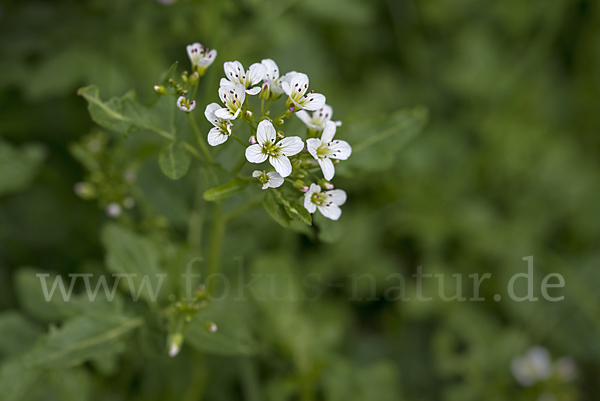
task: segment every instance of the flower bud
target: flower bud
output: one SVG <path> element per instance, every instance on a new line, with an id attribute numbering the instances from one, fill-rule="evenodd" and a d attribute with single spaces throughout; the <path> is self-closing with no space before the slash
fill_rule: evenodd
<path id="1" fill-rule="evenodd" d="M 206 289 L 204 285 L 202 284 L 200 284 L 195 291 L 194 295 L 195 295 L 196 298 L 200 298 L 204 297 L 206 293 Z"/>
<path id="2" fill-rule="evenodd" d="M 305 185 L 305 184 L 302 180 L 298 180 L 294 182 L 293 186 L 298 190 L 299 190 L 303 192 L 307 192 L 309 188 L 309 187 Z"/>
<path id="3" fill-rule="evenodd" d="M 206 330 L 212 333 L 216 332 L 218 328 L 217 329 L 217 325 L 213 322 L 206 322 L 205 325 Z"/>
<path id="4" fill-rule="evenodd" d="M 121 215 L 122 211 L 121 207 L 118 203 L 114 202 L 113 202 L 109 204 L 108 205 L 105 210 L 106 214 L 110 217 L 115 218 Z"/>
<path id="5" fill-rule="evenodd" d="M 165 86 L 161 85 L 155 85 L 154 87 L 154 91 L 159 94 L 161 95 L 165 95 L 167 93 L 166 90 Z"/>
<path id="6" fill-rule="evenodd" d="M 259 94 L 259 98 L 263 99 L 268 100 L 270 96 L 270 86 L 269 81 L 265 81 L 262 86 L 261 88 L 261 92 Z"/>
<path id="7" fill-rule="evenodd" d="M 282 126 L 284 124 L 284 120 L 280 118 L 274 121 L 274 124 L 278 126 Z"/>
<path id="8" fill-rule="evenodd" d="M 188 83 L 188 79 L 187 72 L 184 72 L 181 77 L 182 82 L 183 84 L 187 84 Z"/>
<path id="9" fill-rule="evenodd" d="M 257 143 L 256 135 L 255 137 L 254 135 L 249 138 L 249 143 L 252 145 Z"/>
<path id="10" fill-rule="evenodd" d="M 195 71 L 189 78 L 189 83 L 192 85 L 196 85 L 198 83 L 199 79 L 200 76 L 199 76 L 198 72 Z"/>
<path id="11" fill-rule="evenodd" d="M 83 199 L 92 199 L 96 196 L 96 192 L 94 186 L 88 183 L 83 182 L 79 182 L 74 185 L 74 193 Z"/>
<path id="12" fill-rule="evenodd" d="M 283 131 L 278 130 L 277 132 L 277 136 L 280 140 L 281 139 L 285 138 L 285 135 Z"/>
<path id="13" fill-rule="evenodd" d="M 130 197 L 126 197 L 123 201 L 123 206 L 128 209 L 131 209 L 135 206 L 135 202 L 134 198 Z"/>
<path id="14" fill-rule="evenodd" d="M 318 186 L 319 185 L 325 190 L 329 190 L 334 189 L 333 183 L 332 185 L 328 180 L 322 179 L 321 178 L 318 182 Z"/>
<path id="15" fill-rule="evenodd" d="M 178 354 L 181 349 L 182 344 L 184 339 L 182 334 L 178 333 L 176 334 L 170 335 L 168 340 L 169 354 L 170 357 L 174 357 Z"/>
<path id="16" fill-rule="evenodd" d="M 173 79 L 169 79 L 168 82 L 169 86 L 174 87 L 175 85 L 175 81 Z"/>
<path id="17" fill-rule="evenodd" d="M 253 118 L 253 114 L 250 110 L 246 110 L 245 115 L 248 120 L 251 120 Z"/>

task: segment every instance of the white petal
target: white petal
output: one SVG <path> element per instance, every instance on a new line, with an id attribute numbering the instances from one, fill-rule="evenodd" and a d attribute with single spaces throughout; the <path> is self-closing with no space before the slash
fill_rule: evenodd
<path id="1" fill-rule="evenodd" d="M 335 135 L 336 131 L 336 124 L 330 121 L 325 122 L 325 127 L 321 136 L 321 140 L 326 143 L 331 142 L 333 139 Z"/>
<path id="2" fill-rule="evenodd" d="M 246 149 L 245 154 L 247 160 L 252 163 L 260 163 L 264 162 L 267 158 L 267 155 L 263 154 L 262 151 L 262 146 L 258 144 L 253 144 L 255 145 L 251 145 Z"/>
<path id="3" fill-rule="evenodd" d="M 303 100 L 302 108 L 309 111 L 314 111 L 320 109 L 325 105 L 326 99 L 324 95 L 317 93 L 308 94 L 308 97 Z"/>
<path id="4" fill-rule="evenodd" d="M 292 79 L 297 72 L 295 71 L 291 71 L 281 76 L 278 81 L 281 84 L 285 82 L 286 82 L 289 84 L 290 84 Z"/>
<path id="5" fill-rule="evenodd" d="M 323 114 L 323 118 L 327 121 L 331 120 L 333 112 L 332 106 L 325 104 L 321 110 L 318 112 Z"/>
<path id="6" fill-rule="evenodd" d="M 330 148 L 334 154 L 330 157 L 341 160 L 345 160 L 349 158 L 352 152 L 352 148 L 346 141 L 340 140 L 334 140 L 331 144 Z"/>
<path id="7" fill-rule="evenodd" d="M 316 138 L 308 138 L 306 142 L 307 149 L 312 156 L 316 159 L 318 159 L 317 153 L 317 149 L 321 146 L 321 140 Z"/>
<path id="8" fill-rule="evenodd" d="M 224 62 L 224 69 L 225 75 L 230 81 L 235 82 L 239 82 L 241 78 L 240 75 L 244 73 L 244 68 L 242 64 L 238 61 L 231 62 Z"/>
<path id="9" fill-rule="evenodd" d="M 313 203 L 311 199 L 312 195 L 313 191 L 312 193 L 310 190 L 305 194 L 304 201 L 304 206 L 309 212 L 310 213 L 314 213 L 316 210 L 316 204 Z"/>
<path id="10" fill-rule="evenodd" d="M 231 86 L 235 85 L 233 84 L 235 83 L 225 78 L 221 78 L 220 83 L 220 87 L 227 86 L 227 85 Z M 221 97 L 222 99 L 222 96 Z"/>
<path id="11" fill-rule="evenodd" d="M 340 121 L 334 121 L 335 125 L 338 127 L 342 125 L 342 122 Z"/>
<path id="12" fill-rule="evenodd" d="M 216 126 L 219 123 L 218 118 L 215 114 L 216 111 L 222 108 L 218 103 L 212 103 L 208 105 L 207 104 L 205 111 L 205 116 L 207 119 L 211 124 Z"/>
<path id="13" fill-rule="evenodd" d="M 205 56 L 204 61 L 207 67 L 213 63 L 217 56 L 217 50 L 213 49 Z"/>
<path id="14" fill-rule="evenodd" d="M 308 194 L 309 192 L 312 196 L 313 193 L 319 193 L 321 192 L 321 188 L 318 184 L 312 183 L 307 192 Z"/>
<path id="15" fill-rule="evenodd" d="M 336 205 L 340 206 L 344 204 L 346 201 L 347 197 L 346 192 L 340 189 L 335 189 L 333 190 L 325 191 L 324 193 L 328 195 L 329 201 Z"/>
<path id="16" fill-rule="evenodd" d="M 227 108 L 222 108 L 214 112 L 216 116 L 217 117 L 221 119 L 230 120 L 236 119 L 237 115 L 233 115 Z"/>
<path id="17" fill-rule="evenodd" d="M 292 90 L 296 96 L 303 96 L 308 89 L 309 79 L 307 75 L 302 73 L 296 73 L 292 78 L 290 84 Z M 322 104 L 319 108 L 323 107 Z"/>
<path id="18" fill-rule="evenodd" d="M 267 183 L 269 187 L 274 188 L 276 188 L 280 186 L 284 183 L 284 179 L 280 174 L 275 171 L 271 171 L 266 174 L 270 177 Z"/>
<path id="19" fill-rule="evenodd" d="M 224 83 L 222 78 L 221 84 L 218 90 L 219 96 L 220 101 L 226 104 L 226 100 L 229 95 L 230 95 L 230 91 L 234 91 L 234 86 L 228 81 L 226 79 Z"/>
<path id="20" fill-rule="evenodd" d="M 302 121 L 307 125 L 312 125 L 311 122 L 312 118 L 311 117 L 306 111 L 302 110 L 299 111 L 294 114 Z"/>
<path id="21" fill-rule="evenodd" d="M 187 53 L 189 58 L 192 63 L 193 65 L 194 63 L 194 59 L 198 57 L 199 53 L 202 49 L 202 45 L 201 44 L 196 42 L 191 45 L 186 46 Z M 196 50 L 196 52 L 194 55 L 194 50 Z"/>
<path id="22" fill-rule="evenodd" d="M 240 107 L 244 104 L 245 98 L 245 88 L 242 84 L 238 84 L 234 87 L 234 97 L 238 102 L 239 100 L 239 107 Z M 235 96 L 236 94 L 237 96 L 236 98 Z"/>
<path id="23" fill-rule="evenodd" d="M 288 156 L 292 156 L 302 151 L 304 144 L 301 138 L 297 136 L 288 137 L 284 138 L 277 143 L 281 148 L 283 155 Z"/>
<path id="24" fill-rule="evenodd" d="M 259 63 L 253 63 L 249 68 L 247 72 L 247 82 L 250 82 L 250 87 L 258 83 L 264 79 L 267 72 L 267 68 L 263 64 Z"/>
<path id="25" fill-rule="evenodd" d="M 340 207 L 334 204 L 331 205 L 327 206 L 319 206 L 318 208 L 322 215 L 332 220 L 338 220 L 342 212 Z"/>
<path id="26" fill-rule="evenodd" d="M 282 177 L 288 177 L 292 172 L 292 167 L 291 163 L 288 158 L 289 157 L 284 156 L 274 157 L 269 157 L 269 161 L 274 168 Z"/>
<path id="27" fill-rule="evenodd" d="M 270 80 L 276 81 L 279 77 L 279 72 L 277 64 L 272 60 L 270 59 L 264 59 L 260 62 L 266 67 L 265 79 Z"/>
<path id="28" fill-rule="evenodd" d="M 264 174 L 264 172 L 259 170 L 255 170 L 254 172 L 253 170 L 252 177 L 257 178 L 262 175 Z"/>
<path id="29" fill-rule="evenodd" d="M 252 88 L 245 91 L 248 95 L 254 95 L 258 94 L 261 90 L 261 87 L 259 86 Z"/>
<path id="30" fill-rule="evenodd" d="M 274 142 L 276 138 L 276 131 L 273 125 L 270 121 L 266 120 L 262 120 L 258 125 L 257 130 L 257 142 L 261 145 L 269 141 Z"/>
<path id="31" fill-rule="evenodd" d="M 317 159 L 320 166 L 323 172 L 324 178 L 329 181 L 333 178 L 335 173 L 335 169 L 333 163 L 330 158 L 320 158 L 318 159 Z"/>
<path id="32" fill-rule="evenodd" d="M 291 88 L 289 83 L 287 82 L 282 82 L 281 85 L 282 88 L 285 93 L 289 96 L 291 92 Z"/>
<path id="33" fill-rule="evenodd" d="M 207 139 L 208 143 L 212 146 L 216 146 L 226 142 L 229 136 L 221 131 L 219 128 L 215 127 L 210 130 Z"/>

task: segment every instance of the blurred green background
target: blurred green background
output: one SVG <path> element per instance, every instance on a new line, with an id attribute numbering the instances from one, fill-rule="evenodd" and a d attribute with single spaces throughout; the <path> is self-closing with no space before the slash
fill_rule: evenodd
<path id="1" fill-rule="evenodd" d="M 0 7 L 0 323 L 0 399 L 147 400 L 462 400 L 537 400 L 542 389 L 520 387 L 510 372 L 511 359 L 537 344 L 547 347 L 554 359 L 570 355 L 578 364 L 578 378 L 553 390 L 557 400 L 593 400 L 600 396 L 600 168 L 600 2 L 589 0 L 250 0 L 176 1 L 168 5 L 149 0 L 3 1 Z M 97 204 L 76 197 L 72 186 L 87 174 L 68 148 L 95 129 L 77 88 L 96 83 L 104 100 L 134 88 L 142 100 L 151 99 L 153 86 L 174 61 L 189 69 L 185 46 L 197 41 L 219 52 L 203 83 L 207 102 L 215 101 L 224 61 L 239 60 L 246 66 L 267 57 L 275 60 L 282 71 L 296 70 L 309 74 L 312 89 L 325 94 L 337 120 L 343 120 L 339 138 L 359 126 L 367 136 L 377 132 L 368 122 L 385 118 L 398 109 L 423 104 L 430 112 L 426 129 L 391 159 L 336 178 L 336 185 L 349 193 L 334 241 L 327 244 L 280 227 L 260 209 L 232 223 L 227 231 L 223 270 L 235 275 L 236 265 L 229 256 L 243 256 L 249 271 L 322 275 L 320 300 L 303 303 L 251 303 L 248 326 L 261 351 L 251 356 L 224 356 L 186 346 L 177 358 L 146 355 L 137 336 L 124 340 L 128 351 L 110 364 L 89 363 L 50 369 L 39 383 L 42 394 L 21 393 L 23 374 L 11 364 L 60 318 L 41 318 L 27 306 L 27 293 L 19 293 L 18 277 L 23 265 L 63 274 L 102 269 L 104 253 L 99 230 L 109 219 Z M 419 265 L 429 274 L 463 274 L 465 296 L 472 296 L 469 274 L 493 274 L 480 288 L 486 302 L 403 302 L 371 299 L 369 281 L 360 281 L 359 300 L 353 300 L 348 275 L 370 273 L 377 278 L 376 295 L 381 297 L 390 285 L 384 279 L 395 272 L 407 277 L 407 293 L 414 298 L 416 287 L 413 275 Z M 168 241 L 181 241 L 192 207 L 194 173 L 180 181 L 171 181 L 158 171 L 155 149 L 141 160 L 140 186 L 157 216 L 164 216 Z M 506 295 L 506 283 L 513 274 L 527 271 L 523 257 L 534 255 L 536 296 L 544 275 L 555 272 L 564 275 L 563 302 L 513 302 Z M 438 282 L 428 279 L 425 291 L 435 295 Z M 493 294 L 503 294 L 503 301 L 493 302 Z M 347 283 L 340 289 L 328 283 Z"/>

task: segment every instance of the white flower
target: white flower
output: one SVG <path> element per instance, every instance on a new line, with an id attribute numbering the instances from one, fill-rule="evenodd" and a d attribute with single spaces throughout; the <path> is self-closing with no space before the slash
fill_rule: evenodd
<path id="1" fill-rule="evenodd" d="M 566 382 L 571 381 L 577 376 L 577 366 L 574 360 L 570 357 L 562 357 L 555 362 L 555 370 L 558 377 L 562 380 Z"/>
<path id="2" fill-rule="evenodd" d="M 233 86 L 229 84 L 223 85 L 219 88 L 219 96 L 226 107 L 215 111 L 215 116 L 222 119 L 231 120 L 238 118 L 245 99 L 245 90 L 243 85 L 239 84 Z"/>
<path id="3" fill-rule="evenodd" d="M 312 156 L 317 160 L 322 170 L 326 180 L 331 180 L 335 173 L 335 169 L 331 159 L 345 160 L 352 154 L 352 149 L 346 141 L 333 139 L 336 131 L 336 124 L 331 121 L 327 121 L 320 139 L 316 138 L 311 138 L 307 140 L 307 149 Z"/>
<path id="4" fill-rule="evenodd" d="M 302 151 L 304 145 L 300 137 L 296 136 L 284 138 L 275 144 L 276 131 L 272 123 L 267 120 L 263 120 L 258 124 L 257 131 L 257 143 L 249 146 L 245 152 L 247 160 L 252 163 L 259 163 L 264 162 L 268 157 L 270 163 L 282 177 L 286 177 L 290 175 L 292 171 L 292 165 L 287 156 L 292 156 Z"/>
<path id="5" fill-rule="evenodd" d="M 283 89 L 290 99 L 298 108 L 312 111 L 320 109 L 324 107 L 326 99 L 324 95 L 316 93 L 313 93 L 314 91 L 307 93 L 308 89 L 309 79 L 307 75 L 302 73 L 297 73 L 292 75 L 290 79 L 281 83 Z"/>
<path id="6" fill-rule="evenodd" d="M 313 183 L 305 194 L 304 206 L 310 213 L 314 213 L 318 209 L 322 215 L 332 220 L 338 220 L 342 212 L 340 206 L 346 202 L 347 197 L 345 191 L 338 189 L 321 192 L 321 187 L 318 185 Z"/>
<path id="7" fill-rule="evenodd" d="M 179 109 L 186 112 L 190 112 L 195 108 L 196 104 L 197 103 L 193 100 L 190 101 L 185 98 L 185 95 L 181 95 L 177 100 L 177 105 Z"/>
<path id="8" fill-rule="evenodd" d="M 270 187 L 272 188 L 276 188 L 280 186 L 284 183 L 284 179 L 277 171 L 272 171 L 267 173 L 264 171 L 255 170 L 252 175 L 253 177 L 258 179 L 262 184 L 262 190 L 266 189 Z"/>
<path id="9" fill-rule="evenodd" d="M 539 346 L 530 348 L 524 356 L 512 358 L 511 366 L 511 370 L 516 380 L 524 387 L 529 387 L 552 376 L 553 372 L 551 360 L 548 350 Z"/>
<path id="10" fill-rule="evenodd" d="M 224 62 L 224 68 L 225 74 L 227 78 L 222 78 L 220 82 L 221 86 L 226 85 L 230 85 L 234 86 L 240 84 L 244 86 L 247 94 L 252 95 L 256 95 L 261 91 L 261 87 L 252 87 L 264 79 L 266 72 L 266 67 L 259 63 L 254 63 L 246 71 L 240 61 L 234 61 L 232 62 Z"/>
<path id="11" fill-rule="evenodd" d="M 297 73 L 294 71 L 289 72 L 280 77 L 279 72 L 278 66 L 273 60 L 269 59 L 262 59 L 261 64 L 265 66 L 266 70 L 264 82 L 268 84 L 270 90 L 269 97 L 274 100 L 280 97 L 284 92 L 283 88 L 281 86 L 283 82 L 290 82 L 292 77 Z"/>
<path id="12" fill-rule="evenodd" d="M 203 75 L 208 67 L 213 63 L 217 56 L 217 52 L 216 49 L 210 50 L 199 43 L 195 43 L 187 46 L 186 49 L 194 71 L 197 71 L 199 75 Z"/>
<path id="13" fill-rule="evenodd" d="M 311 116 L 306 110 L 301 110 L 296 113 L 296 116 L 300 118 L 305 124 L 308 128 L 317 131 L 321 131 L 325 128 L 326 122 L 331 120 L 333 112 L 332 108 L 328 105 L 324 105 L 324 107 L 318 110 L 314 111 Z M 334 121 L 335 126 L 340 126 L 342 125 L 341 121 Z"/>
<path id="14" fill-rule="evenodd" d="M 209 145 L 214 146 L 224 143 L 228 139 L 231 134 L 231 130 L 232 124 L 230 120 L 217 117 L 215 114 L 216 111 L 221 109 L 220 105 L 216 103 L 212 103 L 206 106 L 205 115 L 208 121 L 214 126 L 209 132 L 208 137 L 208 141 Z"/>

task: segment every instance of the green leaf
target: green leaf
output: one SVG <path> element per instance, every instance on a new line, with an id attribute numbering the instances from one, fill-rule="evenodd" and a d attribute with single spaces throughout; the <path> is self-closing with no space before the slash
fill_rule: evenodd
<path id="1" fill-rule="evenodd" d="M 240 294 L 237 288 L 233 288 L 229 295 L 225 299 L 213 301 L 208 307 L 197 312 L 194 319 L 189 325 L 185 333 L 185 342 L 199 351 L 223 355 L 250 355 L 256 353 L 258 347 L 250 331 L 252 315 L 249 302 L 241 302 L 233 299 Z M 216 332 L 209 332 L 206 327 L 206 322 L 214 322 L 218 328 Z"/>
<path id="2" fill-rule="evenodd" d="M 317 236 L 319 240 L 325 242 L 330 243 L 335 242 L 341 238 L 342 234 L 342 221 L 333 221 L 325 217 L 320 213 L 315 213 L 314 217 L 315 223 L 318 227 L 319 230 Z"/>
<path id="3" fill-rule="evenodd" d="M 176 61 L 164 74 L 159 84 L 160 85 L 167 87 L 169 79 L 173 77 L 176 70 L 178 66 L 178 62 Z M 155 92 L 154 93 L 151 100 L 149 101 L 148 106 L 150 107 L 159 99 L 163 96 Z"/>
<path id="4" fill-rule="evenodd" d="M 284 207 L 278 200 L 277 196 L 274 190 L 267 190 L 263 201 L 263 205 L 268 214 L 278 223 L 282 226 L 288 228 L 290 225 L 290 221 L 291 219 Z"/>
<path id="5" fill-rule="evenodd" d="M 159 248 L 155 242 L 148 238 L 143 237 L 122 227 L 115 224 L 109 224 L 104 227 L 101 234 L 102 242 L 107 251 L 105 260 L 108 270 L 114 273 L 133 275 L 120 278 L 120 284 L 131 293 L 134 300 L 141 296 L 147 302 L 152 304 L 161 296 L 160 301 L 164 298 L 165 291 L 161 292 L 164 276 L 161 267 L 161 256 Z"/>
<path id="6" fill-rule="evenodd" d="M 208 201 L 221 201 L 241 191 L 248 185 L 248 181 L 243 180 L 236 178 L 231 181 L 223 185 L 208 190 L 203 194 L 203 198 Z"/>
<path id="7" fill-rule="evenodd" d="M 87 316 L 79 316 L 68 320 L 58 329 L 53 329 L 39 344 L 23 357 L 23 363 L 30 368 L 52 368 L 78 365 L 94 357 L 106 354 L 119 353 L 124 351 L 125 345 L 122 339 L 127 333 L 143 324 L 143 318 L 131 319 L 120 316 L 110 315 L 103 318 L 94 318 Z"/>
<path id="8" fill-rule="evenodd" d="M 12 359 L 3 363 L 0 369 L 0 392 L 3 401 L 25 401 L 38 399 L 39 395 L 43 393 L 45 389 L 40 380 L 43 376 L 43 370 L 26 368 L 19 359 Z"/>
<path id="9" fill-rule="evenodd" d="M 312 225 L 312 219 L 311 215 L 303 206 L 298 203 L 294 201 L 289 201 L 285 199 L 281 192 L 277 190 L 273 190 L 276 200 L 283 206 L 285 211 L 290 218 L 295 221 L 308 225 Z"/>
<path id="10" fill-rule="evenodd" d="M 105 128 L 123 134 L 129 134 L 139 129 L 147 130 L 160 135 L 170 140 L 174 140 L 174 134 L 161 128 L 158 117 L 147 108 L 142 106 L 138 102 L 137 97 L 134 91 L 130 91 L 121 97 L 114 97 L 104 103 L 99 97 L 99 90 L 95 85 L 79 88 L 78 94 L 84 97 L 88 103 L 88 110 L 92 118 L 96 123 Z"/>
<path id="11" fill-rule="evenodd" d="M 45 152 L 43 146 L 36 144 L 25 144 L 19 150 L 6 142 L 0 140 L 0 196 L 5 194 L 17 192 L 26 188 L 34 180 L 45 157 Z"/>
<path id="12" fill-rule="evenodd" d="M 188 171 L 193 157 L 186 151 L 180 142 L 173 142 L 161 150 L 159 157 L 159 162 L 161 169 L 166 176 L 174 180 L 176 180 L 184 176 Z"/>
<path id="13" fill-rule="evenodd" d="M 42 328 L 28 319 L 18 312 L 14 311 L 5 311 L 0 314 L 0 333 L 3 333 L 0 337 L 0 355 L 7 356 L 15 355 L 23 352 L 30 348 L 35 342 L 38 337 L 43 334 Z"/>
<path id="14" fill-rule="evenodd" d="M 353 153 L 349 159 L 340 163 L 336 170 L 342 175 L 351 176 L 361 172 L 383 171 L 391 167 L 399 151 L 422 131 L 428 120 L 428 110 L 422 106 L 411 109 L 398 111 L 391 116 L 383 119 L 376 119 L 361 121 L 351 124 L 349 129 L 341 139 L 345 139 L 352 145 Z"/>

